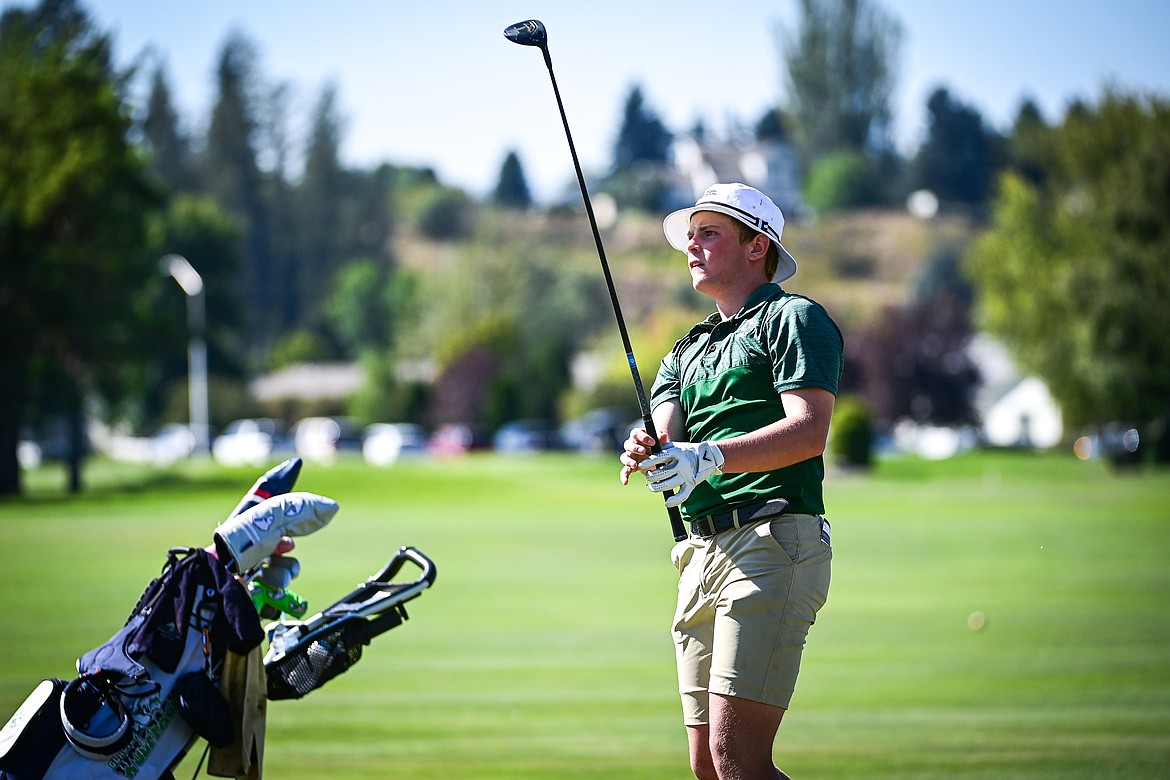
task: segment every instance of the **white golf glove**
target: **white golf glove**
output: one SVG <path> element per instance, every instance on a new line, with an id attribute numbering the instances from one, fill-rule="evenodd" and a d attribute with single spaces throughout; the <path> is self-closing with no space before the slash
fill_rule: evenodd
<path id="1" fill-rule="evenodd" d="M 725 457 L 713 442 L 674 442 L 663 445 L 661 452 L 650 456 L 640 463 L 639 468 L 646 476 L 648 488 L 655 493 L 676 489 L 676 493 L 665 501 L 666 506 L 675 507 L 682 503 L 691 493 L 695 486 L 715 474 L 721 473 Z"/>
<path id="2" fill-rule="evenodd" d="M 217 548 L 228 555 L 236 573 L 243 574 L 259 564 L 274 551 L 283 536 L 301 536 L 309 534 L 327 525 L 339 509 L 338 504 L 331 499 L 311 493 L 297 492 L 272 497 L 228 519 L 216 528 L 214 536 Z"/>

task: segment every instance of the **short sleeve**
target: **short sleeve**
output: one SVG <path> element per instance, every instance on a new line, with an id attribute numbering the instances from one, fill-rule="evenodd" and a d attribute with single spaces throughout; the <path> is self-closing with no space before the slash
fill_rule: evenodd
<path id="1" fill-rule="evenodd" d="M 681 398 L 681 383 L 676 356 L 673 350 L 661 360 L 657 376 L 652 386 L 650 404 L 652 409 L 667 400 Z"/>
<path id="2" fill-rule="evenodd" d="M 821 388 L 837 394 L 843 367 L 843 339 L 839 330 L 824 308 L 812 300 L 797 297 L 778 309 L 775 315 L 765 322 L 763 337 L 773 358 L 773 382 L 777 393 L 806 388 Z"/>

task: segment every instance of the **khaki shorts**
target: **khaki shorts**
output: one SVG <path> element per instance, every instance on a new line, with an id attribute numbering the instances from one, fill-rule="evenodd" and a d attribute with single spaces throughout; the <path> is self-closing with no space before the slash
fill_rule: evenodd
<path id="1" fill-rule="evenodd" d="M 808 631 L 827 598 L 832 557 L 828 522 L 818 515 L 785 514 L 705 539 L 695 536 L 674 545 L 671 559 L 680 573 L 673 633 L 685 725 L 707 725 L 710 693 L 744 698 L 788 709 L 793 692 Z"/>

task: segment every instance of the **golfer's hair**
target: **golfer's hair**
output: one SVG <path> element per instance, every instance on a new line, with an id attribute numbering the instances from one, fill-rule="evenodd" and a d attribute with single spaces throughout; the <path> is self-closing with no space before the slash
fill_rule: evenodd
<path id="1" fill-rule="evenodd" d="M 766 257 L 765 264 L 766 279 L 770 280 L 774 277 L 779 263 L 779 251 L 777 243 L 765 234 L 763 234 L 744 223 L 736 221 L 739 226 L 740 244 L 746 244 L 758 235 L 762 235 L 769 240 L 769 246 Z"/>

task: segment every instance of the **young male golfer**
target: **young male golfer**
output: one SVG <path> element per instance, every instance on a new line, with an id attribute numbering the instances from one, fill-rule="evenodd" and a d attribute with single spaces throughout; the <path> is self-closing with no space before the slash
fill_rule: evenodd
<path id="1" fill-rule="evenodd" d="M 785 219 L 771 200 L 753 187 L 733 183 L 712 185 L 694 205 L 666 216 L 663 227 L 670 245 L 685 253 L 693 288 L 714 300 L 717 311 L 687 332 L 662 361 L 651 391 L 652 415 L 664 449 L 651 457 L 652 438 L 642 428 L 632 432 L 620 458 L 623 485 L 635 470 L 644 473 L 651 491 L 677 490 L 667 505 L 679 505 L 692 534 L 671 551 L 680 576 L 673 629 L 679 682 L 693 773 L 702 780 L 772 780 L 789 777 L 773 765 L 772 744 L 792 695 L 808 630 L 826 600 L 830 579 L 830 529 L 823 517 L 824 449 L 843 364 L 841 333 L 824 309 L 813 300 L 783 291 L 779 284 L 797 272 L 796 262 L 779 243 Z"/>

